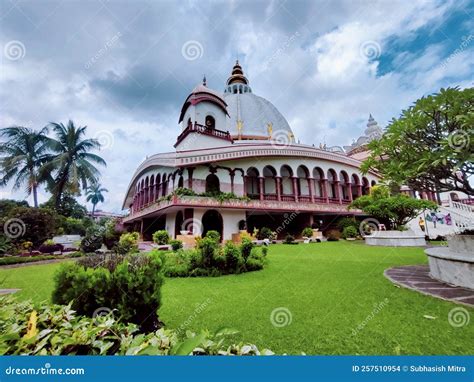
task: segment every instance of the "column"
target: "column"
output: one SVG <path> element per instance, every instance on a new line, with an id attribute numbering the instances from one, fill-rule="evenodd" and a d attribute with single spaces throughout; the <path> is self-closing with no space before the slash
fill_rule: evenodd
<path id="1" fill-rule="evenodd" d="M 352 202 L 353 198 L 352 191 L 352 183 L 347 183 L 346 186 L 349 201 Z"/>
<path id="2" fill-rule="evenodd" d="M 247 196 L 247 177 L 245 174 L 243 177 L 243 196 Z"/>
<path id="3" fill-rule="evenodd" d="M 324 199 L 326 204 L 330 203 L 329 202 L 328 197 L 328 188 L 327 190 L 328 184 L 328 180 L 325 178 L 323 178 L 322 180 L 321 178 L 322 196 Z"/>
<path id="4" fill-rule="evenodd" d="M 357 189 L 358 197 L 362 196 L 362 186 L 359 182 L 359 184 L 357 184 Z"/>
<path id="5" fill-rule="evenodd" d="M 188 175 L 188 188 L 192 190 L 193 184 L 193 175 L 194 167 L 189 167 L 188 169 L 187 167 Z"/>
<path id="6" fill-rule="evenodd" d="M 280 201 L 281 201 L 281 178 L 280 176 L 276 176 L 276 186 L 277 200 Z"/>
<path id="7" fill-rule="evenodd" d="M 314 178 L 310 178 L 312 177 L 306 179 L 308 180 L 309 191 L 311 203 L 314 203 Z"/>
<path id="8" fill-rule="evenodd" d="M 234 184 L 235 170 L 230 170 L 229 172 L 231 184 L 231 193 L 234 193 Z"/>
<path id="9" fill-rule="evenodd" d="M 259 196 L 261 201 L 265 200 L 264 199 L 264 177 L 259 176 L 261 177 L 258 178 L 259 182 Z"/>
<path id="10" fill-rule="evenodd" d="M 340 186 L 340 182 L 341 181 L 338 180 L 334 181 L 335 189 L 335 195 L 338 200 L 338 203 L 341 204 L 342 204 L 341 193 Z"/>
<path id="11" fill-rule="evenodd" d="M 296 177 L 292 177 L 293 183 L 293 193 L 295 202 L 298 202 L 298 191 L 297 182 L 298 178 Z"/>

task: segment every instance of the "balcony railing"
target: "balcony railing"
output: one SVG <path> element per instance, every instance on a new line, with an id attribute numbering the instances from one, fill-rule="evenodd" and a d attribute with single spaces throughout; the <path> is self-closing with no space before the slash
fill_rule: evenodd
<path id="1" fill-rule="evenodd" d="M 339 204 L 339 198 L 337 198 L 329 197 L 328 199 L 330 204 Z"/>
<path id="2" fill-rule="evenodd" d="M 275 201 L 279 200 L 278 199 L 277 195 L 275 194 L 264 194 L 264 200 Z"/>
<path id="3" fill-rule="evenodd" d="M 183 141 L 186 136 L 193 132 L 204 135 L 211 136 L 226 140 L 231 142 L 233 141 L 229 131 L 224 131 L 213 128 L 208 127 L 200 124 L 195 123 L 193 124 L 189 124 L 186 128 L 178 137 L 174 147 L 178 145 Z"/>
<path id="4" fill-rule="evenodd" d="M 311 202 L 311 198 L 310 196 L 300 195 L 299 197 L 298 195 L 298 200 L 302 202 Z"/>
<path id="5" fill-rule="evenodd" d="M 281 195 L 281 201 L 295 201 L 295 199 L 294 195 Z"/>

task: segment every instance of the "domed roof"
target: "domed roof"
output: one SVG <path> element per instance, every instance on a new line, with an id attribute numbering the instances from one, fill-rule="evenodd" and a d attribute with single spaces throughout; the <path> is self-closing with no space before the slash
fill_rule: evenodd
<path id="1" fill-rule="evenodd" d="M 285 140 L 283 135 L 287 134 L 288 138 L 287 142 L 294 142 L 294 135 L 287 121 L 274 105 L 264 98 L 251 93 L 239 93 L 233 94 L 225 93 L 224 98 L 230 118 L 228 121 L 228 130 L 235 139 L 269 139 L 271 138 Z"/>
<path id="2" fill-rule="evenodd" d="M 190 105 L 195 105 L 199 103 L 204 101 L 213 103 L 219 107 L 227 114 L 227 105 L 223 98 L 222 94 L 214 90 L 207 87 L 206 80 L 204 76 L 202 84 L 197 85 L 192 91 L 185 101 L 182 107 L 178 123 L 181 123 L 186 111 Z"/>
<path id="3" fill-rule="evenodd" d="M 231 75 L 227 81 L 227 86 L 224 93 L 224 99 L 227 105 L 227 110 L 230 117 L 227 128 L 234 139 L 272 139 L 288 143 L 295 142 L 294 135 L 288 123 L 284 117 L 273 104 L 264 98 L 253 94 L 247 79 L 244 75 L 241 67 L 237 61 L 234 67 Z"/>

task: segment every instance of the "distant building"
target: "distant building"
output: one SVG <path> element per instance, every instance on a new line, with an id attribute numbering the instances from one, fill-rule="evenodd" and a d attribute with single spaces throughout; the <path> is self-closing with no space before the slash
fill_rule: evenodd
<path id="1" fill-rule="evenodd" d="M 98 221 L 102 218 L 120 218 L 124 216 L 123 214 L 114 213 L 112 212 L 108 212 L 100 210 L 96 210 L 94 213 L 94 216 L 92 216 L 92 212 L 90 211 L 87 212 L 87 215 L 92 218 L 93 218 L 94 221 Z"/>

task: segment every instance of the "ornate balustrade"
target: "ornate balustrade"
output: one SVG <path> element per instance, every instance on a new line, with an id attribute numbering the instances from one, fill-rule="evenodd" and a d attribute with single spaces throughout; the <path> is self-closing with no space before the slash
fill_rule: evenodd
<path id="1" fill-rule="evenodd" d="M 232 138 L 229 131 L 224 131 L 213 128 L 208 127 L 200 124 L 195 123 L 187 126 L 185 130 L 179 135 L 176 142 L 174 146 L 175 147 L 181 142 L 183 141 L 186 136 L 193 132 L 204 135 L 211 136 L 223 139 L 228 141 L 233 142 Z"/>
<path id="2" fill-rule="evenodd" d="M 288 201 L 260 200 L 251 200 L 233 199 L 221 201 L 211 197 L 189 196 L 174 196 L 169 200 L 164 200 L 151 203 L 146 207 L 132 212 L 128 216 L 124 217 L 123 222 L 129 222 L 147 216 L 153 216 L 154 213 L 160 212 L 164 209 L 173 206 L 194 208 L 226 208 L 235 209 L 258 210 L 281 212 L 287 211 L 316 212 L 347 213 L 347 206 L 338 204 L 331 204 L 315 202 L 302 202 L 304 201 L 295 202 L 294 199 Z M 351 210 L 351 213 L 360 214 L 360 210 Z"/>

